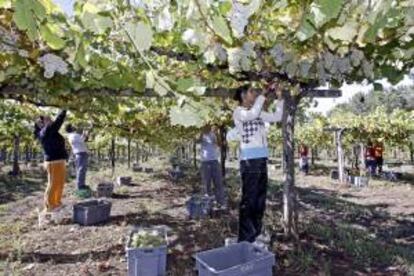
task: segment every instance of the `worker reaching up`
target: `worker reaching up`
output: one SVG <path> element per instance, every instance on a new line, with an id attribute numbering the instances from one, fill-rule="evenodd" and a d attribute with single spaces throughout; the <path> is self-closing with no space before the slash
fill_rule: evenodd
<path id="1" fill-rule="evenodd" d="M 73 154 L 75 158 L 76 174 L 76 182 L 78 195 L 82 195 L 81 191 L 82 192 L 87 191 L 90 189 L 85 182 L 88 164 L 88 152 L 87 148 L 86 143 L 88 139 L 88 132 L 85 131 L 81 134 L 77 132 L 73 125 L 67 124 L 65 129 L 66 129 L 68 140 L 71 146 Z"/>
<path id="2" fill-rule="evenodd" d="M 66 117 L 66 110 L 62 110 L 58 115 L 54 121 L 48 116 L 41 116 L 36 120 L 34 128 L 34 135 L 40 142 L 44 152 L 44 164 L 48 177 L 48 182 L 44 197 L 44 208 L 43 213 L 58 211 L 62 205 L 61 201 L 65 182 L 66 172 L 66 161 L 68 157 L 68 154 L 66 150 L 64 137 L 59 132 L 59 131 Z"/>
<path id="3" fill-rule="evenodd" d="M 267 142 L 267 133 L 265 123 L 273 123 L 281 121 L 283 112 L 283 101 L 278 101 L 275 113 L 262 110 L 267 97 L 279 90 L 278 84 L 273 84 L 267 89 L 260 94 L 250 87 L 245 87 L 237 90 L 235 98 L 239 103 L 233 114 L 234 123 L 240 140 L 240 169 L 242 181 L 242 197 L 240 205 L 239 222 L 239 241 L 245 241 L 254 242 L 262 231 L 262 221 L 265 210 L 268 178 L 267 171 L 267 161 L 269 153 Z"/>

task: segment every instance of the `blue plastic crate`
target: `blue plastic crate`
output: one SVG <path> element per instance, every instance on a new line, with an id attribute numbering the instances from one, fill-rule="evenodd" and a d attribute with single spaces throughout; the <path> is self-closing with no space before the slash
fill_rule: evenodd
<path id="1" fill-rule="evenodd" d="M 213 204 L 213 197 L 208 196 L 204 195 L 193 195 L 186 203 L 187 209 L 189 216 L 190 219 L 203 219 L 208 217 L 211 215 Z"/>
<path id="2" fill-rule="evenodd" d="M 275 255 L 266 250 L 259 248 L 248 242 L 244 242 L 240 243 L 234 244 L 228 246 L 202 252 L 195 255 L 196 263 L 196 267 L 199 276 L 271 276 L 273 275 L 272 271 L 275 264 Z"/>
<path id="3" fill-rule="evenodd" d="M 126 249 L 126 254 L 128 266 L 128 276 L 162 276 L 166 275 L 167 261 L 167 241 L 166 232 L 164 229 L 158 228 L 151 229 L 149 228 L 136 228 L 130 233 Z M 135 233 L 142 229 L 150 231 L 155 229 L 161 233 L 165 238 L 165 245 L 159 247 L 147 248 L 139 248 L 131 247 L 132 238 Z"/>
<path id="4" fill-rule="evenodd" d="M 111 202 L 104 200 L 89 200 L 79 203 L 75 204 L 73 207 L 73 221 L 81 225 L 93 225 L 101 223 L 108 221 L 110 217 L 111 207 L 112 206 Z"/>

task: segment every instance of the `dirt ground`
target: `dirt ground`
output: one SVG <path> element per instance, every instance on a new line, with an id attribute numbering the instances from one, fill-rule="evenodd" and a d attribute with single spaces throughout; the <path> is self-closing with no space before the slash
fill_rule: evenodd
<path id="1" fill-rule="evenodd" d="M 40 170 L 27 170 L 21 178 L 14 179 L 6 176 L 4 168 L 0 176 L 0 271 L 7 275 L 66 275 L 127 275 L 127 266 L 125 255 L 126 237 L 134 225 L 145 226 L 165 225 L 169 227 L 168 275 L 181 276 L 196 275 L 193 255 L 197 252 L 222 246 L 225 238 L 237 235 L 239 181 L 236 163 L 231 164 L 227 176 L 227 181 L 230 211 L 202 222 L 187 219 L 185 203 L 189 196 L 200 188 L 200 181 L 196 171 L 188 169 L 186 178 L 177 183 L 171 182 L 166 173 L 166 161 L 154 160 L 144 165 L 155 169 L 154 173 L 134 173 L 123 165 L 118 168 L 114 175 L 128 175 L 133 177 L 133 184 L 129 186 L 117 186 L 113 197 L 110 222 L 97 226 L 83 227 L 72 223 L 72 205 L 78 201 L 73 195 L 74 185 L 73 179 L 66 185 L 64 201 L 65 206 L 60 224 L 38 228 L 37 208 L 41 208 L 45 178 Z M 414 275 L 414 182 L 411 174 L 406 174 L 407 178 L 399 182 L 371 181 L 368 188 L 352 188 L 335 184 L 328 178 L 329 168 L 315 167 L 309 176 L 296 175 L 300 210 L 299 235 L 296 240 L 284 239 L 280 220 L 282 203 L 280 170 L 270 169 L 269 195 L 265 222 L 266 230 L 272 237 L 271 249 L 276 256 L 275 275 Z M 89 171 L 88 182 L 92 187 L 103 180 L 112 180 L 112 171 L 99 163 L 99 169 Z"/>

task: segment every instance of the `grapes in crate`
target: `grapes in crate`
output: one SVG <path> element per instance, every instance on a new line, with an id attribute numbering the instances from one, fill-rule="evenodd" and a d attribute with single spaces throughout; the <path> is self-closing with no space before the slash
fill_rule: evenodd
<path id="1" fill-rule="evenodd" d="M 132 239 L 131 246 L 136 248 L 149 247 L 159 247 L 165 244 L 165 239 L 159 231 L 155 230 L 139 230 L 138 232 L 133 234 Z"/>

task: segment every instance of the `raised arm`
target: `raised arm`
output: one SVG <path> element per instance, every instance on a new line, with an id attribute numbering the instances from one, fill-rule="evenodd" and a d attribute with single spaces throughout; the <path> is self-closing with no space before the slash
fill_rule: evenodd
<path id="1" fill-rule="evenodd" d="M 259 117 L 260 114 L 262 110 L 264 102 L 265 102 L 265 98 L 263 95 L 259 95 L 261 96 L 258 96 L 252 108 L 248 109 L 249 110 L 239 108 L 235 110 L 233 117 L 234 117 L 234 120 L 241 121 L 241 122 L 253 120 Z"/>
<path id="2" fill-rule="evenodd" d="M 53 130 L 57 132 L 61 127 L 65 119 L 66 115 L 66 110 L 62 110 L 58 115 L 55 120 L 50 126 L 50 129 Z"/>
<path id="3" fill-rule="evenodd" d="M 40 128 L 37 124 L 36 122 L 34 125 L 34 131 L 33 133 L 36 139 L 39 138 L 40 130 Z"/>
<path id="4" fill-rule="evenodd" d="M 260 113 L 260 117 L 263 121 L 271 123 L 280 122 L 282 119 L 283 114 L 284 102 L 283 100 L 279 100 L 277 103 L 276 107 L 276 111 L 274 113 L 266 112 L 262 112 Z"/>
<path id="5" fill-rule="evenodd" d="M 82 138 L 84 142 L 88 142 L 89 138 L 89 132 L 88 132 L 84 130 L 82 133 L 81 138 Z"/>

